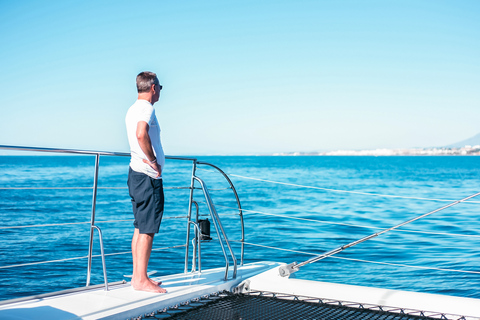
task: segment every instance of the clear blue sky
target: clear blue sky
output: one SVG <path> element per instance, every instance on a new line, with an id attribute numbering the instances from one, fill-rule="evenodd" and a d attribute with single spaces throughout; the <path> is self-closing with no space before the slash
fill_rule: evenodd
<path id="1" fill-rule="evenodd" d="M 127 109 L 136 99 L 135 77 L 140 71 L 149 70 L 157 73 L 164 88 L 156 106 L 165 152 L 170 155 L 235 154 L 304 151 L 442 146 L 471 137 L 480 131 L 480 1 L 382 1 L 154 1 L 0 1 L 0 144 L 116 151 L 129 151 L 123 120 Z"/>

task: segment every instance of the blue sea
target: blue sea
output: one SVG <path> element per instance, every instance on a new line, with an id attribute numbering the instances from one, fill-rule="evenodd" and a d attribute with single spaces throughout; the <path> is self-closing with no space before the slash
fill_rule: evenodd
<path id="1" fill-rule="evenodd" d="M 236 188 L 243 209 L 245 228 L 245 263 L 257 261 L 302 262 L 323 253 L 429 212 L 480 191 L 480 169 L 478 157 L 458 156 L 429 157 L 255 156 L 202 156 L 197 159 L 216 165 L 229 175 Z M 78 287 L 86 285 L 88 244 L 92 204 L 95 156 L 0 156 L 0 299 L 4 300 Z M 371 239 L 318 262 L 304 266 L 294 275 L 298 278 L 376 287 L 480 298 L 480 196 Z M 123 276 L 131 274 L 130 240 L 133 232 L 131 206 L 126 185 L 129 158 L 101 156 L 95 220 L 103 234 L 109 283 L 128 279 Z M 183 272 L 185 255 L 184 245 L 186 240 L 186 220 L 192 161 L 167 160 L 164 172 L 165 210 L 160 232 L 155 238 L 149 269 L 157 276 Z M 199 164 L 196 173 L 207 185 L 238 259 L 240 259 L 240 221 L 233 193 L 225 179 L 214 168 Z M 226 264 L 212 224 L 212 241 L 202 243 L 202 268 L 221 267 Z M 103 284 L 101 257 L 94 257 L 91 284 Z M 195 188 L 194 199 L 198 204 L 200 217 L 206 219 L 208 212 L 202 191 Z M 100 254 L 98 235 L 95 231 L 94 254 Z"/>

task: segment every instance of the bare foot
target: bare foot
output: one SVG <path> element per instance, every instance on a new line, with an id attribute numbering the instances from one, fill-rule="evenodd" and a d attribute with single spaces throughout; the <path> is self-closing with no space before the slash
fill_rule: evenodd
<path id="1" fill-rule="evenodd" d="M 150 282 L 157 286 L 161 285 L 162 283 L 160 280 L 159 282 L 152 280 L 154 279 L 148 278 Z M 134 281 L 133 276 L 131 282 L 132 286 L 134 285 Z"/>
<path id="2" fill-rule="evenodd" d="M 160 287 L 151 282 L 148 278 L 143 281 L 138 282 L 132 282 L 132 286 L 134 290 L 141 291 L 153 292 L 158 293 L 167 293 L 166 289 Z"/>

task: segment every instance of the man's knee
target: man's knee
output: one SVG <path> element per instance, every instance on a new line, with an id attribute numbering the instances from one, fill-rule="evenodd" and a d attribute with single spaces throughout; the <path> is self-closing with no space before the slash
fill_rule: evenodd
<path id="1" fill-rule="evenodd" d="M 147 239 L 153 239 L 155 235 L 155 233 L 139 233 L 139 237 L 141 237 Z"/>

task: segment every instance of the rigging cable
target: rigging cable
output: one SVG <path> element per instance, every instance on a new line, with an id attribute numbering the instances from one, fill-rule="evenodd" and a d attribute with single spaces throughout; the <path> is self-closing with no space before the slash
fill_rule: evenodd
<path id="1" fill-rule="evenodd" d="M 360 239 L 343 246 L 337 248 L 325 253 L 312 258 L 308 260 L 298 264 L 294 262 L 288 265 L 280 267 L 279 270 L 281 276 L 285 277 L 299 270 L 299 268 L 303 266 L 323 259 L 333 255 L 358 244 L 378 236 L 382 234 L 405 225 L 440 211 L 463 202 L 480 195 L 480 191 L 476 193 L 471 195 L 460 200 L 455 201 L 449 204 L 437 209 L 394 226 L 383 230 Z"/>

